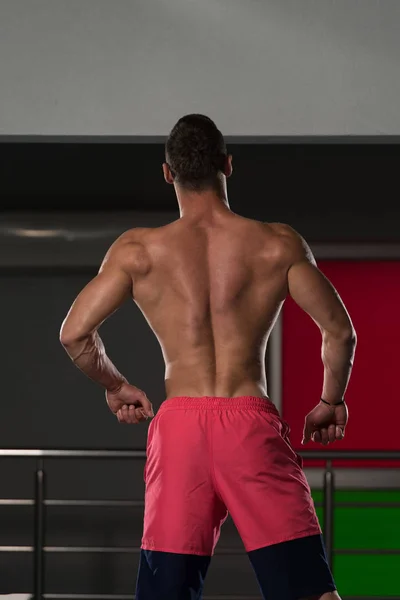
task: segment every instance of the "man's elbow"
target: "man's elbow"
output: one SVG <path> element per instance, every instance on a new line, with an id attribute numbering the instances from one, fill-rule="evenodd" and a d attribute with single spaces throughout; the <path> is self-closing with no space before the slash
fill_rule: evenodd
<path id="1" fill-rule="evenodd" d="M 68 324 L 67 319 L 65 319 L 62 324 L 61 327 L 59 335 L 59 339 L 61 344 L 64 348 L 66 348 L 70 346 L 74 343 L 74 335 L 72 329 Z"/>
<path id="2" fill-rule="evenodd" d="M 357 335 L 354 327 L 351 322 L 347 325 L 347 326 L 343 328 L 342 337 L 342 339 L 345 344 L 355 348 L 355 347 L 357 343 Z"/>
<path id="3" fill-rule="evenodd" d="M 81 350 L 82 345 L 85 344 L 89 336 L 84 332 L 71 325 L 68 321 L 64 321 L 61 327 L 59 337 L 61 344 L 70 355 L 75 355 L 77 351 Z"/>
<path id="4" fill-rule="evenodd" d="M 350 320 L 346 321 L 346 322 L 339 324 L 334 328 L 329 331 L 324 331 L 323 336 L 326 341 L 333 340 L 341 345 L 350 347 L 354 349 L 357 343 L 357 335 L 354 327 Z"/>

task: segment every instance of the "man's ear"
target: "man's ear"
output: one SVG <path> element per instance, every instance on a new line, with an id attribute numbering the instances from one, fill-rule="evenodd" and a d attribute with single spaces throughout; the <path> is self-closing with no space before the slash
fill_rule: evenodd
<path id="1" fill-rule="evenodd" d="M 232 160 L 232 155 L 228 155 L 225 160 L 224 170 L 224 174 L 227 178 L 231 176 L 233 171 Z"/>
<path id="2" fill-rule="evenodd" d="M 163 163 L 162 167 L 165 181 L 169 184 L 173 184 L 174 182 L 174 178 L 172 174 L 171 170 L 168 164 L 169 163 Z"/>

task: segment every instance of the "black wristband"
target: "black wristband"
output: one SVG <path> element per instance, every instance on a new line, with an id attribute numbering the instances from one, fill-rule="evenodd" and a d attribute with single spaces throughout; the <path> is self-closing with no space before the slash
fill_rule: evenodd
<path id="1" fill-rule="evenodd" d="M 321 398 L 320 401 L 329 406 L 336 406 L 340 405 L 345 404 L 345 400 L 343 399 L 340 401 L 336 403 L 332 404 L 328 402 Z"/>

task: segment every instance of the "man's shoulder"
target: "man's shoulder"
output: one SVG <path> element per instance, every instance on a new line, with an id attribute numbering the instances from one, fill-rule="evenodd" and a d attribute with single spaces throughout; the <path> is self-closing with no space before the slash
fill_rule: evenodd
<path id="1" fill-rule="evenodd" d="M 273 236 L 276 247 L 290 262 L 303 258 L 308 255 L 311 255 L 311 251 L 306 241 L 294 228 L 287 224 L 278 222 L 276 223 L 264 223 L 265 229 L 267 235 Z"/>
<path id="2" fill-rule="evenodd" d="M 289 247 L 297 243 L 301 237 L 290 225 L 284 223 L 276 222 L 264 222 L 263 225 L 266 236 L 273 238 L 276 243 L 284 247 Z"/>
<path id="3" fill-rule="evenodd" d="M 279 222 L 263 222 L 265 228 L 274 234 L 286 240 L 295 240 L 300 237 L 297 231 L 287 224 Z"/>
<path id="4" fill-rule="evenodd" d="M 115 244 L 121 245 L 121 246 L 129 244 L 144 244 L 151 243 L 152 240 L 156 239 L 175 227 L 179 220 L 177 221 L 173 221 L 169 223 L 155 227 L 137 227 L 129 229 L 124 232 L 116 239 Z"/>
<path id="5" fill-rule="evenodd" d="M 105 262 L 110 261 L 117 266 L 127 271 L 144 271 L 148 270 L 150 261 L 147 249 L 147 240 L 152 228 L 142 228 L 132 228 L 122 233 L 114 242 L 109 249 L 105 258 Z"/>
<path id="6" fill-rule="evenodd" d="M 147 272 L 151 269 L 152 260 L 157 253 L 160 245 L 164 246 L 167 240 L 171 239 L 171 230 L 173 234 L 177 221 L 172 222 L 158 227 L 136 227 L 125 231 L 116 239 L 110 248 L 108 254 L 112 254 L 115 259 L 124 269 L 142 273 Z"/>

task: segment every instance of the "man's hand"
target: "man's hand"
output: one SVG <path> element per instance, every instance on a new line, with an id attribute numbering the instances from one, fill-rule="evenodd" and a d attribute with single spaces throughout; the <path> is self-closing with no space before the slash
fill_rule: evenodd
<path id="1" fill-rule="evenodd" d="M 106 391 L 106 396 L 107 402 L 110 409 L 117 417 L 120 423 L 137 424 L 154 416 L 152 405 L 143 391 L 138 388 L 127 383 L 123 383 L 117 392 Z"/>
<path id="2" fill-rule="evenodd" d="M 317 443 L 327 444 L 334 441 L 343 439 L 346 425 L 348 420 L 348 412 L 346 404 L 341 404 L 337 406 L 329 406 L 321 402 L 306 416 L 302 444 L 305 445 L 311 440 Z"/>

